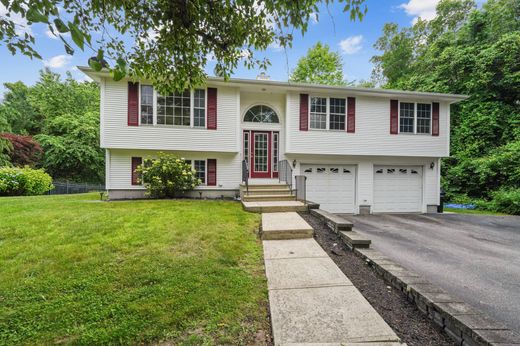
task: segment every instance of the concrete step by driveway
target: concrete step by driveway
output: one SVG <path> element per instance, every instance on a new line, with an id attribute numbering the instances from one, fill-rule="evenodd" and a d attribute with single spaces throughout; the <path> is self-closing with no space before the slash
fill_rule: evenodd
<path id="1" fill-rule="evenodd" d="M 291 240 L 263 240 L 265 266 L 268 283 L 269 300 L 274 340 L 274 345 L 366 345 L 379 346 L 400 345 L 399 338 L 330 258 L 314 239 L 295 239 Z"/>
<path id="2" fill-rule="evenodd" d="M 288 212 L 307 211 L 308 208 L 307 205 L 299 201 L 242 201 L 243 209 L 250 212 L 264 213 L 262 212 L 269 213 Z"/>
<path id="3" fill-rule="evenodd" d="M 250 195 L 248 194 L 243 196 L 242 200 L 247 201 L 292 201 L 296 200 L 296 196 L 290 194 L 280 195 Z"/>
<path id="4" fill-rule="evenodd" d="M 351 248 L 369 248 L 371 243 L 371 240 L 355 231 L 340 231 L 340 236 L 343 241 L 348 246 Z"/>
<path id="5" fill-rule="evenodd" d="M 312 238 L 313 234 L 313 228 L 299 215 L 295 212 L 284 212 L 280 213 L 262 213 L 261 236 L 262 240 L 287 239 Z"/>

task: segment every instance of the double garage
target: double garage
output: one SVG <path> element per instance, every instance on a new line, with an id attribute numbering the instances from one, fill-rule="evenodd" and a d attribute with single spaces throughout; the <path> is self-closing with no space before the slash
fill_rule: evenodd
<path id="1" fill-rule="evenodd" d="M 423 170 L 421 166 L 396 165 L 373 165 L 373 202 L 371 206 L 372 212 L 421 212 L 423 196 Z M 357 184 L 357 165 L 305 164 L 301 165 L 301 174 L 307 177 L 306 186 L 307 200 L 321 204 L 320 208 L 327 211 L 337 213 L 353 213 L 357 212 L 356 197 L 358 191 Z M 363 188 L 370 188 L 369 184 Z"/>

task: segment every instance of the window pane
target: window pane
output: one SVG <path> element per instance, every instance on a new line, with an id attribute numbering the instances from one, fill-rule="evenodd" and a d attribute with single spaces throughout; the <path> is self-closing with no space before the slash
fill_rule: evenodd
<path id="1" fill-rule="evenodd" d="M 401 102 L 400 105 L 400 132 L 405 133 L 413 133 L 414 131 L 414 103 L 407 103 Z"/>
<path id="2" fill-rule="evenodd" d="M 167 125 L 175 125 L 190 126 L 190 103 L 191 105 L 190 91 L 188 90 L 181 93 L 176 93 L 163 96 L 164 95 L 157 95 L 157 123 Z"/>
<path id="3" fill-rule="evenodd" d="M 431 115 L 431 104 L 417 104 L 417 133 L 426 133 L 426 134 L 430 133 Z"/>
<path id="4" fill-rule="evenodd" d="M 194 126 L 199 127 L 205 127 L 205 112 L 206 108 L 205 101 L 205 90 L 203 89 L 196 89 L 194 92 Z"/>
<path id="5" fill-rule="evenodd" d="M 272 142 L 273 150 L 273 171 L 276 172 L 278 171 L 279 150 L 279 142 L 278 138 L 279 134 L 277 133 L 273 133 L 273 144 Z"/>
<path id="6" fill-rule="evenodd" d="M 345 130 L 346 99 L 334 98 L 330 98 L 330 121 L 329 128 L 333 130 Z"/>
<path id="7" fill-rule="evenodd" d="M 271 108 L 267 106 L 263 105 L 258 105 L 250 108 L 246 113 L 244 117 L 244 122 L 272 123 L 279 123 L 279 119 L 275 111 Z"/>
<path id="8" fill-rule="evenodd" d="M 326 125 L 327 99 L 319 97 L 311 97 L 310 121 L 310 129 L 326 129 Z"/>
<path id="9" fill-rule="evenodd" d="M 141 124 L 153 124 L 153 87 L 149 85 L 141 85 Z"/>
<path id="10" fill-rule="evenodd" d="M 205 185 L 206 167 L 206 161 L 204 160 L 195 160 L 194 163 L 194 168 L 196 172 L 196 178 L 200 179 L 203 185 L 204 183 Z"/>

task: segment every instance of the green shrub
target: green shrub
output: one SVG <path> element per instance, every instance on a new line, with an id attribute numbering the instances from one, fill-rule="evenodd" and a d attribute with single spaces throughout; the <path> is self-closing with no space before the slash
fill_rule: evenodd
<path id="1" fill-rule="evenodd" d="M 491 210 L 499 212 L 515 215 L 520 215 L 520 188 L 515 189 L 501 189 L 492 193 L 492 201 L 488 202 L 488 206 Z"/>
<path id="2" fill-rule="evenodd" d="M 0 168 L 0 196 L 19 196 L 23 195 L 27 196 L 32 195 L 41 195 L 55 187 L 52 184 L 52 178 L 42 169 L 32 169 L 28 167 L 23 168 L 11 167 Z"/>
<path id="3" fill-rule="evenodd" d="M 147 190 L 147 195 L 156 198 L 172 198 L 180 196 L 182 193 L 193 189 L 201 183 L 200 179 L 196 178 L 195 173 L 190 164 L 181 159 L 169 154 L 160 153 L 158 159 L 145 159 L 142 166 L 138 167 L 137 171 L 140 175 L 140 178 Z"/>

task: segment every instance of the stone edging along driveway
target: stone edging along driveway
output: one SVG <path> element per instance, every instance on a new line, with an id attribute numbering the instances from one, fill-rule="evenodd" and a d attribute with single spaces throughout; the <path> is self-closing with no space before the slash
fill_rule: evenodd
<path id="1" fill-rule="evenodd" d="M 391 285 L 400 291 L 425 314 L 445 331 L 460 345 L 520 345 L 520 336 L 502 324 L 495 321 L 461 301 L 452 297 L 446 292 L 415 273 L 394 262 L 376 250 L 365 248 L 358 248 L 348 243 L 348 238 L 341 237 L 348 247 L 352 249 L 356 255 L 360 257 Z M 326 223 L 333 232 L 338 233 L 338 228 L 334 226 L 337 218 L 327 217 L 326 212 L 318 216 Z"/>

